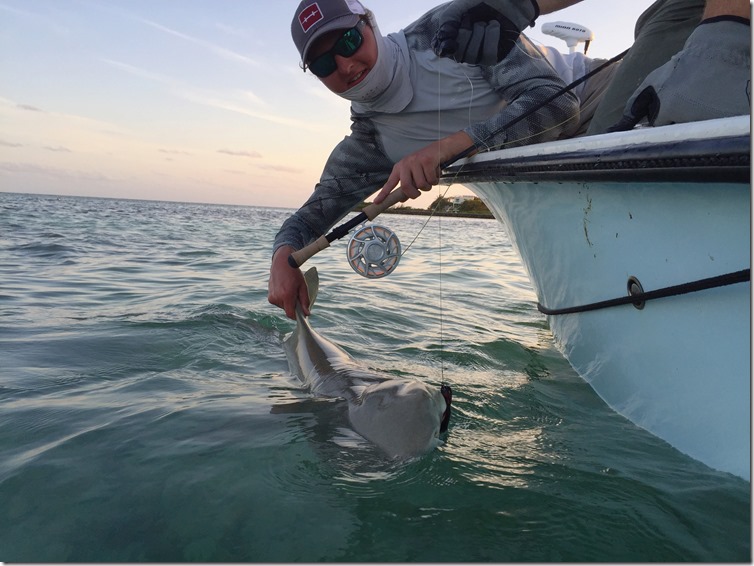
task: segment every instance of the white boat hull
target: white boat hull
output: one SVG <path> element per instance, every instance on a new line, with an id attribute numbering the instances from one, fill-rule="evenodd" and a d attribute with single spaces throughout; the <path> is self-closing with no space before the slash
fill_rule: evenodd
<path id="1" fill-rule="evenodd" d="M 744 156 L 722 157 L 714 148 L 737 146 L 729 152 L 740 154 L 741 139 L 748 136 L 748 117 L 742 118 L 605 135 L 483 154 L 446 173 L 445 179 L 463 183 L 481 197 L 505 227 L 519 253 L 544 310 L 581 306 L 628 295 L 629 278 L 635 278 L 646 292 L 750 269 L 751 188 Z M 689 455 L 715 468 L 750 480 L 750 283 L 746 281 L 645 302 L 641 310 L 632 304 L 568 314 L 547 316 L 558 346 L 574 368 L 614 410 Z M 621 163 L 620 155 L 629 155 L 631 163 Z M 710 161 L 697 154 L 712 154 Z"/>

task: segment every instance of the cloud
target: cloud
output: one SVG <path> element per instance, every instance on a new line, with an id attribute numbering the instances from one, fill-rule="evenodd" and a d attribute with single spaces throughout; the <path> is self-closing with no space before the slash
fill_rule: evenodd
<path id="1" fill-rule="evenodd" d="M 249 33 L 245 30 L 233 27 L 226 24 L 217 22 L 215 26 L 219 31 L 225 34 L 238 37 L 245 38 L 249 37 Z"/>
<path id="2" fill-rule="evenodd" d="M 23 104 L 17 104 L 16 107 L 23 110 L 37 112 L 44 112 L 44 111 L 37 107 L 31 105 Z"/>
<path id="3" fill-rule="evenodd" d="M 260 153 L 253 151 L 252 152 L 246 151 L 237 151 L 225 149 L 221 149 L 217 152 L 233 156 L 246 157 L 255 159 L 263 157 Z"/>
<path id="4" fill-rule="evenodd" d="M 146 19 L 133 16 L 135 19 L 146 25 L 170 35 L 174 36 L 205 48 L 211 52 L 225 59 L 241 63 L 252 66 L 259 66 L 259 62 L 245 55 L 238 53 L 205 40 L 188 35 L 153 21 Z"/>
<path id="5" fill-rule="evenodd" d="M 242 95 L 246 99 L 254 104 L 261 106 L 265 106 L 267 103 L 261 97 L 257 96 L 254 92 L 250 91 L 243 91 Z"/>
<path id="6" fill-rule="evenodd" d="M 181 150 L 158 149 L 158 152 L 166 155 L 165 161 L 170 162 L 174 162 L 175 160 L 173 156 L 189 156 L 193 155 L 189 152 Z"/>
<path id="7" fill-rule="evenodd" d="M 36 15 L 30 12 L 21 10 L 4 4 L 0 4 L 0 9 L 11 13 L 17 15 L 28 17 L 35 17 Z"/>
<path id="8" fill-rule="evenodd" d="M 25 120 L 38 113 L 37 122 L 44 119 L 46 130 L 64 128 L 69 132 L 73 130 L 77 131 L 84 130 L 91 132 L 97 132 L 112 137 L 132 137 L 133 134 L 118 125 L 80 115 L 46 111 L 30 105 L 18 103 L 0 96 L 0 119 L 6 119 L 10 115 L 11 119 L 17 118 L 16 113 L 19 109 L 23 112 L 31 112 L 24 116 Z"/>
<path id="9" fill-rule="evenodd" d="M 244 115 L 253 118 L 280 125 L 293 127 L 299 130 L 314 131 L 316 132 L 321 126 L 317 124 L 274 114 L 267 112 L 263 112 L 248 108 L 236 102 L 222 99 L 214 95 L 206 95 L 198 93 L 185 92 L 181 95 L 188 100 L 195 103 Z"/>
<path id="10" fill-rule="evenodd" d="M 222 58 L 228 60 L 241 63 L 245 65 L 256 67 L 260 65 L 258 61 L 246 55 L 234 51 L 211 42 L 179 31 L 149 19 L 142 17 L 123 9 L 112 6 L 113 3 L 99 2 L 95 2 L 90 5 L 96 8 L 116 15 L 117 17 L 126 18 L 152 28 L 170 36 L 176 37 L 184 41 L 197 45 Z M 230 27 L 225 30 L 230 32 Z"/>
<path id="11" fill-rule="evenodd" d="M 266 170 L 275 172 L 294 173 L 301 173 L 303 170 L 299 168 L 295 168 L 287 166 L 279 165 L 266 164 L 262 164 L 257 166 L 258 169 Z"/>
<path id="12" fill-rule="evenodd" d="M 3 140 L 0 140 L 0 146 L 5 147 L 11 147 L 15 148 L 19 147 L 23 147 L 23 145 L 19 143 L 8 142 Z"/>
<path id="13" fill-rule="evenodd" d="M 65 147 L 61 146 L 54 147 L 50 146 L 44 146 L 43 149 L 54 152 L 66 152 L 70 153 L 72 151 L 71 150 Z"/>
<path id="14" fill-rule="evenodd" d="M 122 62 L 103 57 L 99 59 L 107 64 L 108 64 L 137 77 L 146 79 L 173 87 L 180 87 L 179 83 L 173 79 L 164 75 L 148 71 L 144 69 Z"/>
<path id="15" fill-rule="evenodd" d="M 58 168 L 29 163 L 20 163 L 0 162 L 0 172 L 4 172 L 12 174 L 22 174 L 41 175 L 61 180 L 110 182 L 115 180 L 98 172 L 92 171 L 84 171 Z"/>
<path id="16" fill-rule="evenodd" d="M 286 117 L 263 111 L 256 110 L 245 105 L 251 103 L 259 106 L 265 104 L 260 98 L 250 91 L 245 91 L 241 93 L 242 102 L 227 99 L 221 94 L 194 89 L 183 83 L 165 75 L 156 73 L 122 62 L 102 57 L 100 60 L 123 71 L 138 77 L 162 84 L 170 88 L 174 95 L 193 103 L 243 115 L 275 124 L 293 127 L 299 130 L 316 131 L 320 126 L 316 124 Z"/>
<path id="17" fill-rule="evenodd" d="M 69 29 L 60 25 L 54 20 L 33 12 L 23 10 L 3 4 L 0 4 L 0 10 L 5 11 L 17 17 L 25 18 L 37 24 L 43 25 L 57 33 L 62 34 L 69 34 Z"/>

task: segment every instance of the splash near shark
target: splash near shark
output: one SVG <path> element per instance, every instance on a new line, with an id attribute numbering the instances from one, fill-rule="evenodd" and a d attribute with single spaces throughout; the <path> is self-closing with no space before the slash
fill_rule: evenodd
<path id="1" fill-rule="evenodd" d="M 390 458 L 408 459 L 428 452 L 440 443 L 440 434 L 447 430 L 451 411 L 452 392 L 450 386 L 432 387 L 418 380 L 398 378 L 372 371 L 360 365 L 344 350 L 315 331 L 297 305 L 296 329 L 284 339 L 284 346 L 290 369 L 314 395 L 344 399 L 348 404 L 348 417 L 353 430 L 377 446 Z M 320 281 L 315 267 L 305 273 L 311 307 L 315 302 Z"/>

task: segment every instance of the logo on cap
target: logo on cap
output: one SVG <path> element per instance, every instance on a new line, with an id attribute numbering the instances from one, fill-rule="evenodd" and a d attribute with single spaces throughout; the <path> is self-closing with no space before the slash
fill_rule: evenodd
<path id="1" fill-rule="evenodd" d="M 315 2 L 304 9 L 298 16 L 299 22 L 305 34 L 314 24 L 315 24 L 323 19 L 323 15 L 317 3 Z"/>

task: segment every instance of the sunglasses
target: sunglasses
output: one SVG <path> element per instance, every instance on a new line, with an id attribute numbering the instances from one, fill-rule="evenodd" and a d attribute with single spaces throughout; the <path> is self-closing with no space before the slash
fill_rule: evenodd
<path id="1" fill-rule="evenodd" d="M 335 54 L 347 58 L 354 55 L 362 45 L 363 41 L 363 35 L 358 29 L 367 23 L 361 19 L 356 26 L 345 31 L 331 49 L 322 54 L 310 61 L 306 67 L 317 77 L 323 78 L 333 73 L 337 68 L 337 63 L 335 60 Z"/>

